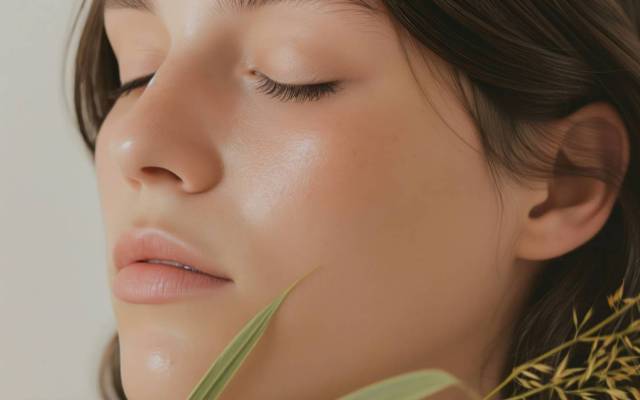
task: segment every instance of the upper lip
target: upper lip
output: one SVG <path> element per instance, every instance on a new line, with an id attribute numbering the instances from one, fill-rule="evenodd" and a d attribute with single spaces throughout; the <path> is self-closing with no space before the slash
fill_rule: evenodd
<path id="1" fill-rule="evenodd" d="M 231 280 L 215 265 L 204 259 L 193 247 L 165 231 L 159 229 L 149 228 L 133 229 L 126 232 L 117 240 L 113 250 L 113 256 L 115 267 L 119 270 L 133 263 L 140 262 L 144 260 L 153 259 L 175 261 L 182 264 L 190 266 L 202 272 L 221 279 Z"/>

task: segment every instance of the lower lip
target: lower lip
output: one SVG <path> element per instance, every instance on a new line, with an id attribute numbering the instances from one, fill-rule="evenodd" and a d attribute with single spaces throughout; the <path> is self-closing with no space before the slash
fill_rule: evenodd
<path id="1" fill-rule="evenodd" d="M 229 285 L 232 281 L 165 265 L 152 264 L 140 262 L 131 264 L 118 271 L 113 281 L 112 290 L 114 295 L 125 302 L 141 304 L 159 304 L 178 300 L 190 296 L 212 293 Z"/>

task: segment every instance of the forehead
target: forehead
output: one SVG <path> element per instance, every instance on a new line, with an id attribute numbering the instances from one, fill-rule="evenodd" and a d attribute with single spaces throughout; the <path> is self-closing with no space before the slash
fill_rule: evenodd
<path id="1" fill-rule="evenodd" d="M 374 34 L 378 36 L 382 34 L 385 38 L 394 37 L 394 33 L 389 30 L 389 23 L 388 14 L 381 0 L 200 0 L 201 11 L 218 15 L 239 13 L 243 11 L 254 10 L 271 6 L 277 6 L 306 11 L 305 14 L 321 16 L 335 15 L 341 17 L 338 23 L 342 23 L 367 35 Z M 162 5 L 169 5 L 161 2 L 164 0 L 99 0 L 107 17 L 109 10 L 127 9 L 139 11 L 151 15 L 161 15 Z"/>

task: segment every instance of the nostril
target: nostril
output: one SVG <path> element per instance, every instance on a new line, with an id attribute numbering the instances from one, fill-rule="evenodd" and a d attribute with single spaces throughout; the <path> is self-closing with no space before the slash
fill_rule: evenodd
<path id="1" fill-rule="evenodd" d="M 141 180 L 157 181 L 158 179 L 162 180 L 167 179 L 174 181 L 178 181 L 181 182 L 182 180 L 177 174 L 167 169 L 160 167 L 148 166 L 150 167 L 145 167 L 141 168 L 141 172 L 143 176 Z"/>
<path id="2" fill-rule="evenodd" d="M 158 167 L 144 167 L 140 169 L 143 171 L 141 172 L 152 175 L 157 175 L 168 174 L 175 178 L 181 181 L 180 177 L 171 171 L 164 168 Z"/>

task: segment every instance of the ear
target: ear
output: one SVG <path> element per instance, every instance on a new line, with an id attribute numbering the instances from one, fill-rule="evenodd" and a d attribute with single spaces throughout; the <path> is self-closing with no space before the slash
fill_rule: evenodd
<path id="1" fill-rule="evenodd" d="M 554 175 L 540 187 L 526 190 L 522 198 L 525 207 L 519 210 L 522 223 L 520 233 L 516 241 L 515 256 L 526 260 L 541 261 L 557 257 L 569 252 L 587 242 L 601 230 L 610 215 L 618 195 L 618 187 L 606 184 L 602 181 L 595 178 L 580 176 L 561 176 L 554 171 Z M 600 169 L 609 169 L 624 176 L 629 163 L 629 141 L 627 129 L 615 108 L 608 103 L 596 102 L 587 105 L 557 123 L 551 128 L 559 130 L 561 139 L 554 150 L 556 164 L 566 164 L 582 167 L 594 167 Z"/>

